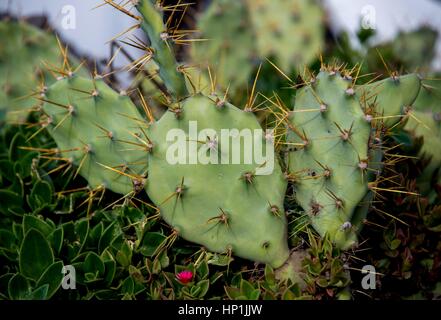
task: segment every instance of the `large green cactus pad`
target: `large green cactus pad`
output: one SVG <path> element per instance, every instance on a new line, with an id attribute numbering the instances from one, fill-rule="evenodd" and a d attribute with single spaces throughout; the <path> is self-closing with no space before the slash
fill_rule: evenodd
<path id="1" fill-rule="evenodd" d="M 333 241 L 341 248 L 347 248 L 355 245 L 357 240 L 356 233 L 362 219 L 359 212 L 365 214 L 368 210 L 358 210 L 354 217 L 354 213 L 358 207 L 367 205 L 363 202 L 372 197 L 367 196 L 369 185 L 381 168 L 381 129 L 384 124 L 394 124 L 400 121 L 405 106 L 410 106 L 417 96 L 420 85 L 419 78 L 414 75 L 392 78 L 365 86 L 356 87 L 351 77 L 332 69 L 328 70 L 324 69 L 317 77 L 297 92 L 294 110 L 290 113 L 287 141 L 291 151 L 288 157 L 289 174 L 295 182 L 296 199 L 310 217 L 312 225 L 322 236 L 328 233 Z"/>
<path id="2" fill-rule="evenodd" d="M 132 184 L 141 184 L 141 190 L 143 181 L 141 176 L 145 174 L 147 167 L 147 155 L 150 147 L 145 142 L 144 132 L 147 126 L 135 106 L 126 95 L 115 92 L 101 79 L 93 80 L 75 76 L 62 79 L 50 86 L 42 98 L 45 102 L 42 107 L 45 116 L 42 121 L 56 142 L 61 152 L 61 156 L 76 165 L 81 175 L 88 180 L 90 186 L 94 188 L 101 186 L 118 193 L 126 194 L 132 191 L 134 187 L 140 187 Z"/>
<path id="3" fill-rule="evenodd" d="M 152 125 L 150 133 L 154 146 L 149 158 L 149 176 L 146 189 L 150 197 L 159 208 L 163 218 L 178 231 L 183 238 L 201 244 L 214 252 L 231 252 L 238 256 L 256 261 L 269 263 L 275 267 L 282 265 L 289 256 L 286 235 L 286 219 L 284 214 L 283 203 L 286 186 L 286 182 L 276 159 L 273 172 L 268 175 L 257 175 L 259 165 L 255 162 L 247 164 L 243 160 L 238 164 L 229 164 L 215 163 L 203 164 L 198 160 L 197 164 L 174 163 L 170 163 L 167 153 L 175 142 L 171 141 L 167 142 L 167 136 L 172 130 L 181 129 L 184 136 L 183 140 L 189 149 L 192 140 L 197 150 L 188 150 L 189 154 L 197 152 L 210 156 L 217 157 L 224 153 L 225 140 L 221 138 L 221 129 L 241 129 L 257 130 L 261 128 L 253 114 L 238 109 L 226 102 L 220 107 L 216 100 L 199 94 L 188 99 L 173 112 L 168 112 L 156 123 Z M 240 136 L 233 136 L 229 142 L 232 149 L 239 146 L 240 156 L 244 159 L 244 143 Z M 196 138 L 191 134 L 190 123 L 197 124 L 197 130 L 212 129 L 212 132 L 202 133 L 202 137 Z"/>

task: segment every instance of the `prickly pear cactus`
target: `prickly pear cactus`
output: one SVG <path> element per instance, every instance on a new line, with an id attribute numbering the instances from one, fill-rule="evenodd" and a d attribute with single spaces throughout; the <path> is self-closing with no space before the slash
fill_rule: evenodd
<path id="1" fill-rule="evenodd" d="M 13 122 L 25 119 L 30 109 L 34 106 L 34 99 L 27 99 L 39 85 L 43 83 L 42 79 L 46 78 L 49 73 L 44 66 L 43 62 L 50 66 L 60 62 L 60 56 L 56 38 L 48 33 L 33 26 L 23 21 L 16 21 L 9 19 L 0 21 L 0 37 L 5 45 L 0 45 L 0 121 L 5 120 Z"/>
<path id="2" fill-rule="evenodd" d="M 250 15 L 250 19 L 256 36 L 257 50 L 260 57 L 275 57 L 276 64 L 283 70 L 287 71 L 310 64 L 316 58 L 323 46 L 323 21 L 324 17 L 321 7 L 313 0 L 282 0 L 278 1 L 258 0 L 245 0 Z"/>
<path id="3" fill-rule="evenodd" d="M 438 80 L 424 80 L 421 91 L 412 108 L 409 112 L 410 115 L 404 129 L 412 134 L 415 138 L 423 138 L 423 142 L 419 151 L 419 156 L 423 159 L 427 159 L 427 165 L 421 174 L 418 179 L 418 186 L 421 193 L 425 195 L 429 195 L 432 199 L 435 197 L 433 184 L 437 184 L 441 185 L 441 178 L 439 170 L 441 166 L 441 156 L 439 150 L 441 150 L 441 82 Z"/>
<path id="4" fill-rule="evenodd" d="M 192 58 L 195 63 L 200 64 L 202 69 L 209 67 L 213 75 L 216 79 L 216 83 L 222 88 L 230 87 L 232 91 L 236 88 L 244 85 L 249 79 L 254 66 L 255 54 L 253 32 L 250 28 L 250 22 L 244 1 L 226 0 L 219 1 L 213 1 L 208 8 L 199 19 L 197 27 L 201 34 L 202 41 L 194 43 L 192 50 Z"/>
<path id="5" fill-rule="evenodd" d="M 173 43 L 174 43 L 172 32 L 164 22 L 163 17 L 164 13 L 164 9 L 159 1 L 144 0 L 133 1 L 137 9 L 141 15 L 136 17 L 140 22 L 141 27 L 149 38 L 151 47 L 147 53 L 148 59 L 153 59 L 159 68 L 159 74 L 173 100 L 178 100 L 187 96 L 187 91 L 185 85 L 184 76 L 180 70 L 180 66 L 176 61 Z"/>
<path id="6" fill-rule="evenodd" d="M 275 267 L 281 266 L 289 256 L 286 235 L 286 219 L 284 213 L 283 202 L 286 186 L 286 181 L 275 158 L 274 168 L 264 174 L 259 172 L 260 165 L 253 161 L 249 163 L 242 160 L 236 165 L 232 157 L 224 163 L 224 156 L 231 150 L 239 151 L 240 158 L 245 160 L 247 143 L 242 138 L 243 129 L 253 131 L 261 128 L 254 115 L 243 111 L 225 102 L 221 105 L 214 99 L 201 95 L 197 95 L 187 99 L 176 109 L 169 111 L 156 123 L 151 126 L 151 139 L 154 146 L 149 157 L 149 177 L 146 189 L 150 197 L 159 208 L 162 217 L 184 238 L 200 244 L 215 252 L 225 252 L 256 261 L 268 263 Z M 183 130 L 179 137 L 187 149 L 186 163 L 170 162 L 171 154 L 178 151 L 172 148 L 175 142 L 167 141 L 169 134 L 174 130 Z M 265 140 L 273 137 L 263 134 L 254 138 L 266 148 Z M 222 130 L 239 130 L 226 139 Z M 194 137 L 193 124 L 197 124 L 199 137 Z M 198 162 L 190 160 L 190 155 L 198 155 Z M 271 150 L 265 149 L 271 157 Z"/>
<path id="7" fill-rule="evenodd" d="M 184 238 L 203 245 L 212 251 L 229 253 L 256 261 L 269 263 L 275 267 L 282 265 L 289 255 L 286 238 L 286 221 L 283 205 L 286 183 L 276 158 L 273 167 L 267 172 L 262 171 L 267 163 L 245 160 L 247 140 L 242 136 L 242 129 L 248 130 L 250 134 L 261 128 L 254 115 L 240 110 L 225 102 L 199 95 L 187 99 L 170 109 L 158 122 L 148 125 L 142 118 L 127 96 L 116 93 L 100 79 L 90 80 L 74 76 L 59 81 L 47 89 L 44 99 L 43 111 L 46 116 L 42 121 L 56 141 L 62 157 L 77 167 L 77 172 L 87 179 L 91 188 L 103 187 L 118 193 L 140 192 L 147 180 L 146 189 L 150 197 L 159 208 L 162 217 Z M 179 129 L 183 130 L 184 135 L 180 137 L 189 143 L 188 154 L 198 153 L 197 163 L 176 163 L 169 159 L 174 151 L 169 135 Z M 267 147 L 265 141 L 273 137 L 258 130 L 257 146 Z M 197 131 L 197 137 L 191 137 L 191 124 L 196 124 L 200 130 L 211 128 L 203 135 Z M 238 129 L 237 135 L 228 136 L 228 141 L 224 140 L 221 129 Z M 230 152 L 232 156 L 224 164 L 222 156 Z M 207 158 L 219 157 L 219 162 L 205 162 Z M 236 150 L 238 157 L 239 164 L 235 164 L 233 157 Z M 272 148 L 267 150 L 270 157 L 274 155 Z"/>
<path id="8" fill-rule="evenodd" d="M 256 1 L 252 0 L 239 1 L 229 0 L 213 1 L 198 21 L 198 30 L 202 41 L 195 43 L 192 56 L 194 61 L 203 65 L 207 65 L 211 68 L 219 86 L 224 89 L 228 87 L 233 93 L 236 88 L 244 87 L 249 80 L 252 72 L 259 65 L 259 61 L 275 57 L 276 64 L 286 72 L 308 65 L 317 57 L 323 45 L 323 14 L 321 9 L 314 1 L 304 0 L 284 0 L 280 1 L 260 0 Z"/>
<path id="9" fill-rule="evenodd" d="M 101 79 L 92 80 L 74 75 L 59 80 L 47 89 L 44 95 L 41 99 L 44 103 L 42 109 L 44 115 L 41 120 L 43 127 L 47 128 L 57 144 L 60 157 L 75 166 L 78 173 L 88 180 L 90 187 L 108 189 L 118 193 L 126 194 L 133 191 L 139 191 L 143 189 L 144 177 L 147 167 L 147 154 L 151 147 L 148 143 L 144 143 L 146 123 L 140 115 L 135 106 L 124 92 L 119 94 L 112 89 Z"/>
<path id="10" fill-rule="evenodd" d="M 377 121 L 383 117 L 377 116 L 379 112 L 400 112 L 403 106 L 410 105 L 419 93 L 419 78 L 413 75 L 396 79 L 393 85 L 394 90 L 399 90 L 401 94 L 396 96 L 396 103 L 387 106 L 390 96 L 387 92 L 390 84 L 388 79 L 373 86 L 379 90 L 375 103 L 368 103 L 373 98 L 365 92 L 372 94 L 372 87 L 355 87 L 352 77 L 338 70 L 323 68 L 317 77 L 313 77 L 308 84 L 297 92 L 294 109 L 289 116 L 287 143 L 291 151 L 288 157 L 289 174 L 295 185 L 296 199 L 309 216 L 313 227 L 323 236 L 328 233 L 332 241 L 342 248 L 347 248 L 355 244 L 357 227 L 352 219 L 355 211 L 371 186 L 370 173 L 378 166 L 372 158 L 377 154 L 370 149 L 379 150 L 381 138 L 378 134 L 383 121 Z M 407 83 L 414 83 L 416 90 L 404 92 L 408 88 Z M 360 222 L 360 216 L 354 216 Z"/>

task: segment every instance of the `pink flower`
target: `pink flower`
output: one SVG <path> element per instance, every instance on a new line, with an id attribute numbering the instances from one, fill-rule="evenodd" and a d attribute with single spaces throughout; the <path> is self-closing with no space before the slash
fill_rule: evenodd
<path id="1" fill-rule="evenodd" d="M 187 270 L 179 272 L 176 276 L 177 280 L 184 284 L 185 284 L 189 283 L 192 279 L 193 277 L 193 273 L 191 271 Z"/>

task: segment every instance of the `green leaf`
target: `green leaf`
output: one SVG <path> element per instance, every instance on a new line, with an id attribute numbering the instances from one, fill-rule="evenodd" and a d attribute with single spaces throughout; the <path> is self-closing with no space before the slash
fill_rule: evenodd
<path id="1" fill-rule="evenodd" d="M 59 261 L 49 266 L 45 271 L 37 282 L 37 287 L 39 287 L 47 284 L 48 286 L 46 297 L 48 299 L 54 295 L 61 285 L 64 275 L 62 272 L 63 266 L 63 262 Z"/>
<path id="2" fill-rule="evenodd" d="M 53 189 L 50 183 L 44 180 L 38 180 L 34 185 L 32 189 L 30 194 L 27 199 L 29 206 L 34 210 L 39 209 L 51 204 L 53 199 Z"/>
<path id="3" fill-rule="evenodd" d="M 265 278 L 266 282 L 270 285 L 274 285 L 276 281 L 275 276 L 275 274 L 273 268 L 268 264 L 266 264 L 265 267 Z"/>
<path id="4" fill-rule="evenodd" d="M 161 265 L 161 268 L 164 269 L 168 267 L 170 263 L 170 260 L 167 253 L 167 250 L 162 250 L 160 254 L 157 257 Z"/>
<path id="5" fill-rule="evenodd" d="M 83 269 L 85 273 L 94 273 L 94 274 L 98 273 L 98 275 L 104 275 L 105 270 L 105 266 L 103 261 L 101 259 L 97 254 L 93 252 L 89 252 L 87 255 L 83 264 Z"/>
<path id="6" fill-rule="evenodd" d="M 297 298 L 297 296 L 289 289 L 287 289 L 284 293 L 282 297 L 282 300 L 296 300 Z"/>
<path id="7" fill-rule="evenodd" d="M 59 254 L 61 251 L 63 244 L 64 233 L 64 229 L 61 227 L 59 227 L 53 231 L 49 236 L 48 238 L 55 253 Z"/>
<path id="8" fill-rule="evenodd" d="M 117 237 L 122 233 L 118 232 L 115 226 L 116 226 L 116 221 L 112 223 L 111 223 L 103 232 L 99 241 L 98 248 L 99 252 L 102 253 L 107 247 L 111 245 L 111 244 L 115 239 Z"/>
<path id="9" fill-rule="evenodd" d="M 29 299 L 36 300 L 46 300 L 47 298 L 47 297 L 49 286 L 50 285 L 46 284 L 44 285 L 43 285 L 34 290 L 27 298 Z"/>
<path id="10" fill-rule="evenodd" d="M 258 300 L 260 295 L 260 289 L 256 289 L 248 295 L 248 299 L 251 300 Z"/>
<path id="11" fill-rule="evenodd" d="M 400 245 L 401 244 L 401 240 L 397 239 L 393 239 L 395 240 L 391 241 L 390 245 L 390 249 L 393 250 L 397 249 Z"/>
<path id="12" fill-rule="evenodd" d="M 15 237 L 18 241 L 18 243 L 21 243 L 23 239 L 24 235 L 22 225 L 14 222 L 12 226 L 12 229 Z"/>
<path id="13" fill-rule="evenodd" d="M 93 228 L 91 230 L 89 234 L 89 238 L 88 243 L 89 245 L 89 241 L 91 245 L 97 245 L 103 233 L 104 226 L 102 221 Z"/>
<path id="14" fill-rule="evenodd" d="M 12 163 L 8 160 L 0 160 L 0 176 L 1 176 L 7 179 L 12 182 L 16 178 Z"/>
<path id="15" fill-rule="evenodd" d="M 204 279 L 208 277 L 209 273 L 209 268 L 207 263 L 206 260 L 203 260 L 197 268 L 197 270 L 196 271 L 200 278 L 200 279 Z"/>
<path id="16" fill-rule="evenodd" d="M 75 233 L 78 238 L 79 238 L 78 241 L 80 242 L 80 246 L 79 250 L 77 254 L 79 254 L 83 247 L 86 242 L 89 232 L 89 221 L 86 219 L 82 219 L 84 220 L 79 220 L 75 222 Z"/>
<path id="17" fill-rule="evenodd" d="M 225 291 L 230 300 L 235 300 L 241 297 L 242 296 L 241 291 L 239 288 L 229 287 L 225 287 Z"/>
<path id="18" fill-rule="evenodd" d="M 141 242 L 140 248 L 139 250 L 141 254 L 148 257 L 152 257 L 156 252 L 159 247 L 163 244 L 166 239 L 166 238 L 163 234 L 156 232 L 149 232 L 144 235 L 144 237 Z"/>
<path id="19" fill-rule="evenodd" d="M 10 273 L 6 273 L 0 276 L 0 285 L 1 291 L 5 290 L 7 291 L 8 286 L 10 279 L 16 274 Z M 8 292 L 3 292 L 7 295 L 8 295 Z"/>
<path id="20" fill-rule="evenodd" d="M 38 230 L 41 234 L 48 238 L 49 234 L 53 232 L 53 228 L 47 223 L 43 220 L 35 216 L 31 215 L 24 215 L 23 218 L 23 231 L 25 235 L 30 229 L 34 229 Z"/>
<path id="21" fill-rule="evenodd" d="M 4 249 L 10 251 L 12 250 L 14 245 L 15 245 L 16 239 L 13 233 L 7 230 L 1 229 L 0 230 L 0 249 Z"/>
<path id="22" fill-rule="evenodd" d="M 107 286 L 110 286 L 115 276 L 116 270 L 116 263 L 114 260 L 104 261 L 105 269 L 105 275 L 104 280 Z"/>
<path id="23" fill-rule="evenodd" d="M 29 144 L 26 140 L 26 139 L 21 133 L 17 133 L 13 138 L 11 141 L 9 149 L 9 159 L 12 161 L 16 161 L 26 156 L 26 154 L 30 151 L 23 150 L 22 147 L 29 146 Z"/>
<path id="24" fill-rule="evenodd" d="M 54 262 L 54 258 L 52 250 L 48 242 L 45 238 L 40 232 L 35 229 L 31 229 L 25 236 L 21 248 L 20 247 L 19 265 L 21 273 L 25 276 L 35 280 L 38 280 L 45 270 Z"/>
<path id="25" fill-rule="evenodd" d="M 29 152 L 29 153 L 24 156 L 24 157 L 20 159 L 20 163 L 22 171 L 21 173 L 21 177 L 24 179 L 31 175 L 31 171 L 33 159 L 38 157 L 38 153 L 36 152 Z"/>
<path id="26" fill-rule="evenodd" d="M 197 285 L 200 289 L 200 291 L 198 295 L 199 298 L 203 298 L 206 294 L 208 292 L 209 286 L 210 285 L 209 280 L 203 280 L 199 282 L 198 281 Z"/>
<path id="27" fill-rule="evenodd" d="M 20 274 L 16 274 L 10 278 L 8 285 L 8 293 L 10 298 L 14 300 L 23 299 L 30 293 L 31 288 L 29 282 L 25 277 Z"/>
<path id="28" fill-rule="evenodd" d="M 253 285 L 247 281 L 243 279 L 242 280 L 240 286 L 241 293 L 246 296 L 249 297 L 252 295 L 255 289 Z"/>
<path id="29" fill-rule="evenodd" d="M 132 277 L 128 276 L 124 281 L 121 289 L 123 293 L 126 293 L 132 295 L 134 292 L 134 282 L 132 278 Z"/>
<path id="30" fill-rule="evenodd" d="M 208 259 L 207 263 L 212 265 L 219 266 L 228 266 L 233 260 L 234 259 L 230 256 L 225 254 L 217 254 L 217 253 Z"/>
<path id="31" fill-rule="evenodd" d="M 6 215 L 10 215 L 11 211 L 10 210 L 23 207 L 22 206 L 22 197 L 18 194 L 9 190 L 3 189 L 1 190 L 0 191 L 0 212 Z"/>

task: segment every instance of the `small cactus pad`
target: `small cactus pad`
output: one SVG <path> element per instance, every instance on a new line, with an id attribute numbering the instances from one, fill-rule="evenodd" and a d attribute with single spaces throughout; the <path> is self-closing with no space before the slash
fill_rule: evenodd
<path id="1" fill-rule="evenodd" d="M 362 87 L 356 88 L 351 77 L 342 75 L 339 71 L 323 69 L 311 82 L 297 92 L 294 109 L 290 114 L 287 139 L 288 145 L 291 151 L 288 156 L 289 174 L 295 185 L 296 197 L 299 203 L 308 214 L 314 227 L 322 236 L 329 232 L 332 240 L 341 248 L 348 248 L 356 243 L 356 232 L 353 219 L 354 211 L 368 192 L 368 184 L 372 171 L 377 169 L 378 165 L 371 158 L 375 153 L 370 151 L 369 147 L 374 145 L 370 138 L 375 137 L 376 125 L 383 122 L 373 121 L 373 115 L 378 113 L 377 106 L 383 112 L 388 101 L 395 110 L 395 105 L 410 105 L 415 98 L 419 87 L 419 81 L 415 83 L 417 89 L 403 84 L 414 77 L 403 77 L 392 83 L 388 80 L 370 86 L 381 89 L 376 98 L 368 97 L 379 103 L 370 105 L 366 103 L 366 93 L 369 89 Z M 396 100 L 392 99 L 388 90 L 393 90 Z M 404 89 L 411 97 L 405 96 Z"/>
<path id="2" fill-rule="evenodd" d="M 386 79 L 359 87 L 365 107 L 369 106 L 375 110 L 376 117 L 381 119 L 387 127 L 390 127 L 401 120 L 405 116 L 408 109 L 418 96 L 421 86 L 421 81 L 418 75 L 414 74 L 408 74 L 410 75 L 398 76 L 392 76 Z"/>
<path id="3" fill-rule="evenodd" d="M 173 40 L 170 32 L 163 21 L 163 9 L 159 2 L 154 3 L 154 1 L 148 0 L 138 0 L 135 1 L 137 9 L 142 16 L 138 18 L 141 20 L 141 26 L 147 35 L 150 41 L 151 49 L 150 55 L 159 68 L 159 75 L 170 93 L 175 100 L 183 99 L 187 94 L 184 78 L 183 74 L 179 70 L 179 66 L 176 61 L 173 49 Z"/>
<path id="4" fill-rule="evenodd" d="M 73 76 L 61 79 L 48 88 L 42 99 L 44 103 L 42 107 L 43 112 L 42 123 L 47 128 L 57 144 L 61 156 L 74 164 L 82 176 L 88 180 L 89 186 L 95 188 L 100 186 L 118 193 L 126 194 L 134 190 L 142 190 L 144 181 L 142 177 L 147 168 L 147 154 L 150 147 L 145 141 L 144 129 L 147 125 L 128 96 L 115 92 L 101 79 L 92 80 L 73 75 Z"/>
<path id="5" fill-rule="evenodd" d="M 194 43 L 192 50 L 193 61 L 203 67 L 210 67 L 214 77 L 216 77 L 216 84 L 225 90 L 228 86 L 233 90 L 247 83 L 253 69 L 254 40 L 252 31 L 249 27 L 250 24 L 244 3 L 240 1 L 230 0 L 222 0 L 218 1 L 213 1 L 198 21 L 198 29 L 201 33 L 202 41 Z"/>
<path id="6" fill-rule="evenodd" d="M 196 95 L 185 100 L 181 105 L 171 109 L 157 122 L 149 128 L 154 147 L 149 157 L 149 176 L 146 188 L 149 196 L 159 208 L 162 217 L 184 238 L 202 245 L 211 251 L 231 253 L 255 261 L 268 263 L 275 267 L 282 265 L 288 257 L 286 221 L 283 205 L 284 196 L 287 184 L 276 158 L 274 168 L 269 175 L 257 175 L 258 169 L 263 167 L 254 161 L 245 162 L 245 141 L 241 136 L 242 130 L 262 131 L 253 113 L 243 111 L 227 103 L 220 103 L 217 99 L 201 95 Z M 170 154 L 180 153 L 172 148 L 176 142 L 166 137 L 177 130 L 182 130 L 180 138 L 188 150 L 184 154 L 185 163 L 170 163 Z M 197 155 L 204 158 L 219 159 L 217 165 L 213 159 L 211 164 L 200 158 L 192 162 L 189 155 Z M 233 131 L 227 140 L 222 135 L 222 129 L 238 130 L 236 135 Z M 266 139 L 273 139 L 261 132 L 260 141 L 266 150 Z M 230 162 L 234 156 L 234 149 L 242 160 L 237 164 Z M 232 155 L 226 163 L 221 160 L 227 154 L 226 150 L 230 150 Z M 192 129 L 196 123 L 198 129 Z"/>
<path id="7" fill-rule="evenodd" d="M 277 1 L 267 0 L 246 0 L 247 5 L 256 39 L 258 53 L 260 57 L 275 57 L 276 64 L 283 70 L 287 72 L 294 68 L 302 67 L 311 63 L 318 55 L 323 46 L 324 41 L 323 26 L 324 15 L 319 5 L 313 0 L 281 0 Z"/>
<path id="8" fill-rule="evenodd" d="M 60 55 L 58 50 L 57 41 L 55 37 L 23 21 L 5 20 L 0 21 L 0 36 L 2 43 L 0 46 L 0 122 L 5 119 L 9 122 L 19 121 L 25 119 L 28 114 L 30 108 L 34 106 L 34 99 L 26 99 L 38 85 L 42 83 L 41 78 L 46 74 L 40 71 L 45 68 L 43 62 L 52 65 L 60 62 Z"/>

